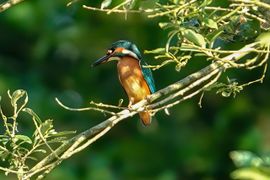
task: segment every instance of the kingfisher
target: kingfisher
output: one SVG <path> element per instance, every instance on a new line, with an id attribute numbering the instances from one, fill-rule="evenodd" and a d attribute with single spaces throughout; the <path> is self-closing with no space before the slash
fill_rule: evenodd
<path id="1" fill-rule="evenodd" d="M 144 99 L 149 95 L 155 92 L 155 86 L 153 76 L 151 70 L 148 68 L 144 67 L 144 65 L 148 65 L 143 60 L 140 52 L 136 45 L 126 40 L 120 40 L 113 43 L 109 49 L 107 49 L 107 53 L 102 57 L 93 63 L 92 67 L 111 61 L 117 61 L 117 65 L 118 77 L 120 82 L 128 97 L 129 101 L 128 108 L 131 108 L 132 105 Z M 139 113 L 140 118 L 143 124 L 147 126 L 151 124 L 152 117 L 149 111 L 145 111 Z"/>

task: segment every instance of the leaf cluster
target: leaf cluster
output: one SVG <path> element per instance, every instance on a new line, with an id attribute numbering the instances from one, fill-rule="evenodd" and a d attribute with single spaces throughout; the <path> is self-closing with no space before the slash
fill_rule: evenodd
<path id="1" fill-rule="evenodd" d="M 230 176 L 234 179 L 269 179 L 270 177 L 270 162 L 269 155 L 265 155 L 259 156 L 249 151 L 242 151 L 238 150 L 240 151 L 234 151 L 230 153 L 230 155 L 234 163 L 237 167 L 238 169 L 233 171 Z"/>
<path id="2" fill-rule="evenodd" d="M 54 128 L 52 119 L 42 120 L 40 118 L 33 110 L 27 107 L 28 100 L 28 96 L 26 91 L 20 89 L 11 93 L 8 90 L 8 96 L 14 113 L 10 116 L 5 115 L 5 114 L 0 106 L 1 120 L 4 127 L 4 132 L 0 136 L 0 156 L 2 163 L 7 165 L 4 167 L 0 167 L 0 171 L 1 170 L 5 171 L 5 174 L 13 173 L 17 175 L 18 179 L 22 179 L 28 172 L 31 168 L 32 165 L 38 162 L 48 153 L 54 152 L 52 145 L 60 145 L 65 142 L 68 134 L 75 133 L 72 131 L 67 131 L 57 132 Z M 20 117 L 21 113 L 25 113 L 29 115 L 35 127 L 35 129 L 30 136 L 25 134 L 21 129 L 19 132 L 19 124 L 18 117 Z M 20 119 L 20 121 L 25 121 L 29 120 L 28 118 L 26 119 Z"/>

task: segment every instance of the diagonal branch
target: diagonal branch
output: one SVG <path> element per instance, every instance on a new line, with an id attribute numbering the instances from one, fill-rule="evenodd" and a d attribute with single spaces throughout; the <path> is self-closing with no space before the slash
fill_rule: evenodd
<path id="1" fill-rule="evenodd" d="M 10 0 L 4 3 L 0 4 L 0 12 L 2 12 L 19 3 L 25 0 Z"/>
<path id="2" fill-rule="evenodd" d="M 32 168 L 25 176 L 26 179 L 38 174 L 42 174 L 42 176 L 48 173 L 64 160 L 81 151 L 86 148 L 91 144 L 104 135 L 118 123 L 125 119 L 133 116 L 139 112 L 147 110 L 148 107 L 155 108 L 154 111 L 159 111 L 165 108 L 173 106 L 198 94 L 217 81 L 222 73 L 227 69 L 233 67 L 229 61 L 237 61 L 245 56 L 250 53 L 249 50 L 251 50 L 259 44 L 257 43 L 252 43 L 244 47 L 239 51 L 229 55 L 225 57 L 220 61 L 216 61 L 204 68 L 186 77 L 181 80 L 170 85 L 162 89 L 143 100 L 132 106 L 132 111 L 126 109 L 119 112 L 97 125 L 79 134 L 71 139 L 67 141 L 54 151 L 58 155 L 57 159 L 53 153 L 50 154 Z"/>

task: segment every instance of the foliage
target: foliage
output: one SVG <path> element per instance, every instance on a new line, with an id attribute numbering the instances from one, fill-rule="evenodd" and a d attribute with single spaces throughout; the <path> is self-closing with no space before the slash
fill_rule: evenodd
<path id="1" fill-rule="evenodd" d="M 238 169 L 234 171 L 233 171 L 231 175 L 233 179 L 245 179 L 258 180 L 256 179 L 266 180 L 270 178 L 270 173 L 269 169 L 270 165 L 269 155 L 265 155 L 261 157 L 259 157 L 253 153 L 248 151 L 232 151 L 230 155 Z"/>
<path id="2" fill-rule="evenodd" d="M 195 57 L 204 57 L 209 63 L 217 62 L 227 64 L 221 70 L 222 74 L 226 69 L 242 69 L 250 71 L 264 66 L 261 71 L 261 77 L 255 80 L 240 84 L 236 78 L 227 78 L 227 83 L 221 82 L 219 77 L 221 73 L 216 77 L 210 76 L 210 82 L 201 88 L 203 92 L 199 102 L 200 106 L 205 91 L 216 89 L 216 93 L 220 94 L 224 97 L 236 96 L 245 87 L 258 82 L 262 83 L 267 69 L 267 62 L 269 58 L 270 43 L 270 30 L 269 17 L 270 5 L 261 1 L 251 1 L 233 0 L 224 2 L 222 6 L 216 6 L 216 1 L 208 0 L 194 0 L 188 1 L 182 0 L 178 1 L 174 0 L 164 2 L 150 1 L 154 7 L 144 7 L 142 1 L 136 11 L 133 6 L 126 6 L 134 3 L 136 1 L 128 0 L 110 9 L 104 10 L 110 6 L 112 1 L 104 0 L 100 9 L 87 6 L 82 7 L 92 10 L 106 11 L 109 15 L 112 12 L 143 12 L 147 14 L 148 18 L 166 17 L 159 23 L 160 28 L 167 32 L 167 41 L 165 47 L 152 50 L 145 50 L 146 53 L 153 54 L 155 59 L 159 60 L 158 64 L 147 66 L 156 70 L 173 63 L 176 71 L 182 70 Z M 231 176 L 237 179 L 241 178 L 264 179 L 269 179 L 269 171 L 262 166 L 268 166 L 267 163 L 259 163 L 256 170 L 249 168 L 236 170 Z M 249 152 L 232 152 L 232 157 L 236 164 L 243 164 L 237 167 L 247 166 L 255 166 L 252 163 L 247 165 L 244 161 L 249 158 L 251 163 L 255 159 L 263 161 Z M 162 109 L 169 108 L 180 102 L 197 94 L 198 90 L 185 96 L 185 91 L 177 94 L 184 96 L 179 100 L 165 106 L 163 105 L 152 112 L 156 112 Z M 223 44 L 231 44 L 233 43 L 243 45 L 245 49 L 224 49 Z M 247 52 L 236 59 L 234 53 L 242 53 L 243 51 Z M 167 98 L 169 102 L 178 95 L 172 95 L 172 98 Z M 263 168 L 265 172 L 257 171 Z M 154 108 L 157 103 L 149 107 Z M 199 78 L 195 81 L 199 82 Z"/>
<path id="3" fill-rule="evenodd" d="M 1 160 L 7 163 L 7 167 L 0 167 L 1 170 L 5 171 L 6 175 L 13 173 L 17 175 L 18 179 L 25 179 L 25 175 L 29 173 L 29 171 L 34 164 L 42 160 L 47 153 L 55 153 L 51 145 L 56 145 L 58 146 L 64 143 L 68 135 L 75 132 L 70 131 L 66 131 L 58 132 L 54 129 L 53 124 L 53 120 L 49 119 L 42 121 L 38 115 L 31 109 L 27 107 L 28 100 L 28 96 L 26 91 L 20 89 L 13 92 L 12 94 L 8 90 L 8 96 L 10 100 L 13 110 L 13 114 L 10 116 L 5 115 L 0 106 L 1 120 L 5 129 L 4 133 L 0 135 L 0 156 Z M 20 127 L 21 121 L 26 121 L 30 119 L 19 119 L 22 112 L 27 113 L 31 118 L 35 127 L 35 129 L 30 136 L 26 135 Z"/>
<path id="4" fill-rule="evenodd" d="M 30 109 L 25 107 L 28 100 L 27 92 L 19 90 L 9 95 L 14 112 L 13 116 L 6 116 L 2 111 L 2 118 L 7 132 L 2 136 L 1 153 L 8 165 L 0 169 L 10 173 L 15 173 L 19 178 L 37 176 L 41 179 L 64 160 L 81 151 L 100 138 L 119 122 L 144 110 L 150 110 L 153 115 L 162 110 L 174 107 L 178 104 L 201 93 L 200 106 L 205 93 L 213 90 L 224 97 L 237 96 L 245 87 L 258 82 L 262 83 L 265 77 L 269 55 L 269 8 L 269 4 L 264 1 L 253 1 L 235 0 L 229 1 L 193 0 L 189 1 L 181 0 L 158 1 L 154 0 L 141 1 L 137 0 L 112 1 L 105 0 L 96 7 L 82 5 L 85 9 L 104 12 L 108 14 L 116 13 L 123 14 L 128 22 L 132 13 L 139 14 L 143 13 L 148 18 L 156 22 L 165 34 L 161 39 L 166 39 L 164 45 L 144 52 L 154 57 L 155 61 L 149 67 L 155 70 L 162 70 L 173 64 L 176 72 L 183 72 L 190 64 L 196 66 L 189 71 L 185 78 L 173 83 L 136 105 L 130 111 L 121 106 L 122 100 L 119 106 L 108 105 L 91 101 L 90 107 L 82 108 L 70 108 L 64 105 L 57 99 L 58 103 L 63 107 L 72 111 L 94 110 L 110 116 L 107 120 L 69 139 L 65 139 L 65 133 L 56 133 L 50 120 L 41 121 L 39 117 Z M 267 161 L 246 152 L 232 152 L 232 158 L 240 169 L 231 174 L 233 178 L 241 178 L 251 174 L 255 177 L 268 177 Z M 203 163 L 195 161 L 199 167 L 193 166 L 193 159 L 190 160 L 191 164 L 183 165 L 181 160 L 187 158 L 185 153 L 176 152 L 167 154 L 173 154 L 166 159 L 171 158 L 187 168 L 188 173 L 197 168 L 204 172 L 210 169 L 218 169 L 207 164 L 217 150 L 213 151 Z M 29 136 L 17 130 L 18 125 L 17 115 L 23 111 L 30 115 L 36 130 L 32 132 L 33 136 Z M 58 61 L 59 54 L 65 54 L 64 58 L 71 58 L 71 62 L 77 57 L 75 48 L 64 42 L 59 51 L 49 58 L 43 57 L 39 59 L 44 62 L 41 66 L 46 66 L 54 56 Z M 178 137 L 184 137 L 189 140 L 196 136 L 189 133 L 179 135 L 179 130 L 174 131 L 170 130 L 176 126 L 165 125 L 161 128 L 169 127 L 167 133 L 176 132 L 169 142 L 180 148 Z M 63 66 L 69 63 L 65 62 L 57 68 L 47 68 L 50 80 L 56 79 L 64 73 L 73 73 Z M 42 54 L 43 48 L 50 52 L 46 39 L 40 41 L 34 54 Z M 65 22 L 63 26 L 65 30 L 70 31 L 73 35 L 85 29 L 66 29 L 68 20 L 63 18 L 54 23 Z M 200 154 L 206 143 L 200 141 L 199 147 L 187 148 L 185 152 L 190 153 L 190 149 Z M 186 177 L 174 173 L 164 172 L 160 177 L 169 177 L 173 179 L 177 177 Z M 88 80 L 81 81 L 86 74 L 78 73 L 83 75 L 75 79 L 81 83 L 82 91 L 86 91 L 85 85 Z M 235 77 L 241 71 L 253 76 L 246 76 L 244 82 Z M 70 81 L 64 78 L 54 86 L 68 86 Z M 87 38 L 83 38 L 82 48 L 88 40 L 95 37 L 90 33 L 86 33 Z M 10 0 L 1 5 L 2 11 L 10 8 Z M 141 144 L 134 143 L 128 148 L 138 152 L 134 147 L 144 148 Z M 66 32 L 62 30 L 57 37 L 51 36 L 53 40 L 61 39 Z M 158 154 L 151 162 L 151 167 L 162 157 Z M 148 158 L 150 152 L 156 152 L 156 142 L 153 147 L 144 157 Z M 78 0 L 74 0 L 66 5 L 77 7 Z M 254 71 L 259 72 L 259 78 L 252 80 L 248 78 L 254 78 Z M 181 117 L 194 112 L 190 110 L 180 114 Z M 164 153 L 168 151 L 168 141 L 166 140 Z M 100 36 L 92 43 L 102 42 Z M 96 47 L 92 47 L 90 53 L 95 53 Z M 203 68 L 192 74 L 195 68 Z M 221 135 L 218 126 L 216 136 Z M 217 157 L 218 165 L 224 168 Z M 206 119 L 209 119 L 209 113 L 205 113 Z M 52 147 L 53 143 L 57 143 L 57 148 Z M 55 34 L 55 29 L 47 34 Z M 17 101 L 22 101 L 22 105 L 17 105 Z M 204 139 L 206 142 L 209 138 L 206 134 Z M 92 96 L 101 97 L 98 93 Z M 75 68 L 74 64 L 72 64 L 70 69 Z M 155 40 L 159 38 L 148 36 Z M 78 43 L 71 38 L 72 43 Z M 102 84 L 101 79 L 96 84 Z M 197 127 L 191 127 L 194 132 Z M 120 159 L 125 159 L 121 153 Z M 56 73 L 51 69 L 58 69 Z M 92 79 L 98 77 L 93 74 Z M 201 119 L 194 115 L 194 119 Z M 254 158 L 256 168 L 253 167 Z M 104 23 L 105 30 L 108 24 Z M 151 31 L 148 35 L 154 35 Z M 174 119 L 180 117 L 174 115 Z M 98 22 L 103 21 L 102 17 Z M 81 26 L 76 23 L 76 27 Z M 170 75 L 174 73 L 170 70 Z M 138 167 L 142 167 L 140 162 Z M 196 177 L 201 177 L 200 173 Z M 110 36 L 114 33 L 109 32 Z M 113 97 L 107 92 L 108 96 Z M 76 126 L 78 121 L 76 117 Z"/>
<path id="5" fill-rule="evenodd" d="M 138 12 L 143 12 L 147 14 L 148 18 L 156 18 L 165 17 L 159 24 L 160 28 L 167 32 L 168 36 L 166 44 L 164 48 L 160 48 L 144 51 L 147 53 L 153 54 L 155 59 L 162 61 L 155 65 L 147 66 L 155 70 L 167 65 L 174 63 L 176 71 L 179 71 L 188 64 L 189 61 L 195 57 L 203 57 L 209 62 L 222 61 L 230 64 L 229 68 L 233 68 L 250 70 L 265 66 L 262 71 L 262 77 L 257 80 L 248 82 L 242 85 L 238 85 L 237 90 L 231 90 L 236 92 L 255 82 L 262 82 L 267 68 L 267 60 L 269 56 L 269 43 L 264 43 L 269 41 L 269 33 L 265 33 L 270 29 L 270 25 L 268 20 L 269 16 L 269 4 L 258 1 L 248 1 L 234 0 L 231 2 L 227 1 L 223 3 L 223 6 L 216 6 L 217 2 L 210 0 L 197 0 L 187 1 L 183 0 L 179 1 L 174 0 L 161 2 L 153 1 L 147 1 L 152 6 L 145 6 L 145 2 L 129 0 L 124 1 L 112 8 L 106 9 L 111 5 L 112 1 L 104 0 L 101 5 L 101 9 L 85 6 L 82 7 L 92 10 L 106 11 L 108 15 L 113 12 L 119 13 Z M 242 45 L 246 45 L 251 42 L 255 42 L 258 35 L 259 37 L 256 46 L 252 47 L 241 61 L 237 63 L 230 60 L 226 60 L 225 56 L 237 52 L 237 50 L 223 49 L 222 44 L 231 43 L 239 43 Z M 238 84 L 235 79 L 231 86 L 220 83 L 211 87 L 221 87 L 216 91 L 226 97 L 230 96 L 231 92 L 227 92 Z M 75 1 L 72 1 L 68 4 L 70 5 Z M 138 4 L 136 7 L 134 4 Z"/>

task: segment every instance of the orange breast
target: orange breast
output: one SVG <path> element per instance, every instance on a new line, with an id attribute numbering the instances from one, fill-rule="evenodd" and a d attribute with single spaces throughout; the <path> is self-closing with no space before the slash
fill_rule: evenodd
<path id="1" fill-rule="evenodd" d="M 139 66 L 139 61 L 131 57 L 123 57 L 122 59 L 118 61 L 117 67 L 118 71 L 119 79 L 129 98 L 129 99 L 133 98 L 135 103 L 145 98 L 146 96 L 151 94 L 150 90 L 143 76 L 140 65 Z"/>

